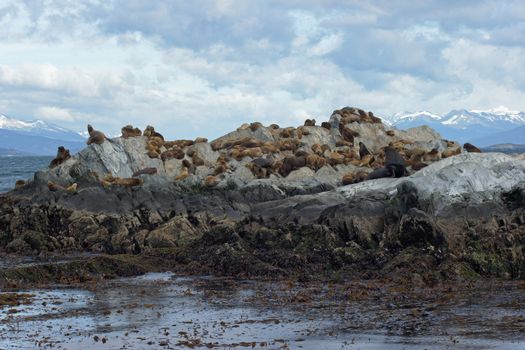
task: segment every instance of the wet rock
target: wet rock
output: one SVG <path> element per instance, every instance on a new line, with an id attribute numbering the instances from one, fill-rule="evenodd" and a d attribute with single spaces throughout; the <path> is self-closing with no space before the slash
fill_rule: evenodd
<path id="1" fill-rule="evenodd" d="M 439 247 L 443 246 L 446 242 L 443 234 L 430 216 L 426 213 L 418 209 L 412 208 L 400 220 L 398 237 L 399 241 L 403 247 L 414 245 L 423 245 L 430 244 Z"/>

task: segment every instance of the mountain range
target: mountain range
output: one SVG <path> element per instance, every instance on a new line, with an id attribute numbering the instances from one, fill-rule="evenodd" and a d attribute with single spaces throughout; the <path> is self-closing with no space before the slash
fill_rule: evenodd
<path id="1" fill-rule="evenodd" d="M 525 144 L 525 112 L 512 111 L 504 107 L 499 107 L 491 110 L 469 110 L 463 109 L 450 111 L 449 113 L 442 115 L 437 114 L 426 111 L 397 113 L 392 116 L 384 118 L 386 122 L 400 129 L 404 129 L 424 125 L 428 125 L 440 133 L 444 138 L 458 141 L 462 143 L 469 142 L 482 147 L 498 144 L 506 143 L 521 144 Z"/>
<path id="2" fill-rule="evenodd" d="M 0 115 L 0 149 L 7 149 L 11 152 L 1 152 L 5 154 L 13 155 L 13 151 L 18 151 L 15 154 L 48 155 L 56 155 L 57 147 L 62 145 L 69 149 L 71 153 L 75 153 L 85 147 L 85 138 L 73 131 L 66 129 L 54 124 L 39 120 L 33 121 L 24 121 Z"/>
<path id="3" fill-rule="evenodd" d="M 521 145 L 525 144 L 525 112 L 512 111 L 504 107 L 499 107 L 491 110 L 472 110 L 460 109 L 441 115 L 426 111 L 397 113 L 391 116 L 383 118 L 384 122 L 400 129 L 406 129 L 423 125 L 428 125 L 440 133 L 443 138 L 458 141 L 462 143 L 470 142 L 479 147 L 485 147 L 501 144 L 514 144 Z M 74 153 L 85 147 L 86 135 L 41 120 L 31 121 L 24 121 L 0 115 L 0 150 L 0 154 L 19 155 L 27 154 L 38 155 L 55 155 L 58 146 L 64 146 Z"/>

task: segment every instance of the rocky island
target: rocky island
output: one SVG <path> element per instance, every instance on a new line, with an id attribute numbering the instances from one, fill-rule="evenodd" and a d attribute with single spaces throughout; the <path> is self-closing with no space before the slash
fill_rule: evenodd
<path id="1" fill-rule="evenodd" d="M 292 276 L 307 279 L 313 276 L 337 273 L 362 278 L 382 277 L 420 280 L 430 285 L 442 279 L 486 277 L 523 278 L 525 271 L 525 161 L 521 158 L 498 153 L 479 153 L 475 147 L 441 139 L 440 135 L 426 126 L 403 131 L 391 128 L 371 113 L 355 108 L 346 107 L 333 112 L 329 120 L 316 126 L 316 120 L 308 120 L 300 127 L 264 126 L 260 123 L 247 124 L 209 143 L 206 139 L 168 141 L 151 126 L 144 131 L 128 126 L 123 128 L 121 137 L 109 139 L 95 130 L 85 149 L 72 156 L 61 150 L 49 169 L 37 172 L 32 180 L 17 183 L 17 189 L 0 196 L 0 249 L 5 253 L 44 257 L 83 252 L 93 253 L 88 257 L 57 265 L 52 263 L 29 268 L 3 269 L 0 273 L 0 285 L 31 283 L 36 279 L 79 281 L 98 275 L 131 275 L 148 271 L 173 270 L 183 273 L 275 278 Z M 385 166 L 385 146 L 396 151 L 404 159 L 407 176 L 370 179 L 370 173 Z"/>

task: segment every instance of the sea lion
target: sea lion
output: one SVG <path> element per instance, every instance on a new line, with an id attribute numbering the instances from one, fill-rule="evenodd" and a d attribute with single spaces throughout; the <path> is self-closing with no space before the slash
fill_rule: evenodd
<path id="1" fill-rule="evenodd" d="M 208 139 L 203 137 L 197 137 L 194 142 L 195 143 L 204 143 L 208 142 Z"/>
<path id="2" fill-rule="evenodd" d="M 186 178 L 190 175 L 188 167 L 183 167 L 181 170 L 180 174 L 177 176 L 175 178 L 176 181 L 184 180 Z"/>
<path id="3" fill-rule="evenodd" d="M 142 134 L 141 130 L 135 127 L 135 128 L 131 125 L 127 125 L 123 127 L 122 127 L 121 131 L 122 137 L 121 135 L 122 138 L 137 137 L 142 135 Z"/>
<path id="4" fill-rule="evenodd" d="M 99 144 L 99 145 L 103 143 L 106 139 L 106 138 L 105 134 L 100 131 L 94 130 L 92 126 L 88 124 L 87 128 L 89 135 L 89 137 L 87 141 L 87 145 L 89 145 L 93 143 Z"/>
<path id="5" fill-rule="evenodd" d="M 17 180 L 15 183 L 15 189 L 21 188 L 22 187 L 26 185 L 26 181 L 24 180 Z"/>
<path id="6" fill-rule="evenodd" d="M 182 149 L 181 149 L 177 147 L 174 147 L 160 154 L 162 160 L 165 161 L 169 159 L 183 159 L 185 155 Z"/>
<path id="7" fill-rule="evenodd" d="M 139 178 L 125 178 L 115 177 L 111 182 L 112 184 L 121 186 L 126 187 L 133 187 L 138 186 L 143 184 L 143 180 Z"/>
<path id="8" fill-rule="evenodd" d="M 339 164 L 343 164 L 345 160 L 345 156 L 344 155 L 334 151 L 330 153 L 328 161 L 330 165 L 334 166 Z"/>
<path id="9" fill-rule="evenodd" d="M 256 131 L 258 129 L 263 126 L 262 123 L 258 122 L 252 122 L 254 123 L 250 123 L 250 127 L 249 127 L 252 132 Z"/>
<path id="10" fill-rule="evenodd" d="M 257 178 L 267 178 L 272 172 L 272 167 L 274 164 L 274 160 L 271 158 L 254 158 L 248 165 L 248 167 Z"/>
<path id="11" fill-rule="evenodd" d="M 449 148 L 442 152 L 442 158 L 447 158 L 452 156 L 457 155 L 461 153 L 461 148 L 457 147 L 459 148 L 453 149 Z"/>
<path id="12" fill-rule="evenodd" d="M 196 152 L 192 157 L 192 161 L 193 165 L 197 166 L 201 166 L 205 164 L 205 162 Z"/>
<path id="13" fill-rule="evenodd" d="M 355 173 L 348 173 L 343 176 L 342 180 L 342 184 L 345 185 L 357 183 L 362 181 L 366 179 L 368 173 L 364 171 L 359 171 Z"/>
<path id="14" fill-rule="evenodd" d="M 272 123 L 274 124 L 270 124 L 269 127 L 271 129 L 275 130 L 280 128 L 278 124 Z"/>
<path id="15" fill-rule="evenodd" d="M 216 186 L 219 182 L 219 179 L 215 176 L 210 175 L 206 177 L 204 181 L 204 186 L 208 187 L 209 188 Z"/>
<path id="16" fill-rule="evenodd" d="M 463 147 L 467 152 L 472 153 L 481 153 L 481 150 L 475 146 L 470 143 L 465 143 L 463 146 Z"/>
<path id="17" fill-rule="evenodd" d="M 342 124 L 339 125 L 339 130 L 341 134 L 341 135 L 345 141 L 350 142 L 353 144 L 354 140 L 354 138 L 359 136 L 361 135 L 357 132 L 347 127 Z"/>
<path id="18" fill-rule="evenodd" d="M 381 124 L 382 122 L 381 118 L 375 116 L 372 112 L 368 112 L 368 118 L 371 123 L 374 123 Z"/>
<path id="19" fill-rule="evenodd" d="M 158 137 L 162 139 L 164 142 L 164 137 L 159 133 L 155 131 L 154 127 L 150 125 L 148 125 L 144 131 L 143 135 L 149 137 L 147 138 L 154 137 Z"/>
<path id="20" fill-rule="evenodd" d="M 158 171 L 157 168 L 151 167 L 142 169 L 135 171 L 132 175 L 132 177 L 137 177 L 141 175 L 152 175 L 157 174 Z"/>
<path id="21" fill-rule="evenodd" d="M 306 157 L 307 166 L 311 169 L 315 171 L 319 170 L 321 168 L 327 164 L 327 162 L 325 158 L 315 154 L 308 154 Z"/>
<path id="22" fill-rule="evenodd" d="M 58 148 L 56 157 L 50 162 L 49 168 L 53 168 L 63 163 L 63 162 L 71 157 L 70 154 L 69 150 L 64 148 L 63 146 L 59 146 Z"/>
<path id="23" fill-rule="evenodd" d="M 236 129 L 236 131 L 240 131 L 249 129 L 250 128 L 250 124 L 246 123 L 244 123 Z"/>
<path id="24" fill-rule="evenodd" d="M 389 146 L 384 148 L 385 156 L 385 167 L 389 169 L 393 176 L 397 178 L 404 176 L 406 172 L 405 162 L 401 155 L 393 148 Z"/>
<path id="25" fill-rule="evenodd" d="M 302 157 L 288 156 L 283 159 L 283 163 L 280 169 L 279 168 L 279 173 L 284 177 L 288 176 L 291 171 L 292 173 L 292 171 L 300 168 L 306 166 L 307 162 L 306 161 L 306 157 Z"/>
<path id="26" fill-rule="evenodd" d="M 306 119 L 304 123 L 304 126 L 315 126 L 316 122 L 316 120 L 314 119 Z"/>
<path id="27" fill-rule="evenodd" d="M 241 156 L 242 158 L 247 157 L 255 158 L 260 157 L 262 157 L 263 153 L 260 147 L 252 147 L 254 148 L 249 148 L 245 149 L 241 152 Z"/>
<path id="28" fill-rule="evenodd" d="M 321 125 L 322 128 L 329 130 L 331 129 L 331 124 L 328 122 L 322 122 Z"/>
<path id="29" fill-rule="evenodd" d="M 78 187 L 77 183 L 73 183 L 73 184 L 67 187 L 66 190 L 68 193 L 73 194 L 77 192 Z"/>
<path id="30" fill-rule="evenodd" d="M 57 184 L 51 181 L 48 181 L 47 186 L 50 191 L 54 192 L 61 191 L 65 191 L 71 194 L 73 194 L 77 192 L 77 183 L 74 183 L 66 187 L 59 184 Z"/>
<path id="31" fill-rule="evenodd" d="M 370 154 L 370 153 L 366 146 L 363 142 L 359 142 L 359 151 L 360 159 L 363 159 L 363 157 Z"/>
<path id="32" fill-rule="evenodd" d="M 295 136 L 295 128 L 291 127 L 288 127 L 288 128 L 281 129 L 283 130 L 279 133 L 279 137 L 284 138 L 291 138 Z"/>
<path id="33" fill-rule="evenodd" d="M 390 168 L 382 167 L 372 171 L 372 172 L 367 175 L 366 180 L 376 179 L 381 178 L 389 177 L 393 177 L 392 169 Z"/>
<path id="34" fill-rule="evenodd" d="M 386 131 L 386 133 L 387 135 L 392 137 L 396 135 L 395 134 L 393 130 L 390 130 Z"/>

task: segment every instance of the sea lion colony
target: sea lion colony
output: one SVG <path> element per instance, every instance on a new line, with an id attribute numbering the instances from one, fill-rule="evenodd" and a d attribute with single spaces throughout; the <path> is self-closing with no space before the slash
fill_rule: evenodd
<path id="1" fill-rule="evenodd" d="M 332 113 L 331 119 L 317 126 L 315 119 L 307 119 L 301 127 L 281 127 L 275 123 L 265 127 L 259 122 L 244 124 L 234 132 L 210 142 L 205 138 L 200 137 L 194 140 L 180 140 L 168 141 L 149 124 L 144 131 L 129 125 L 122 127 L 122 138 L 145 137 L 145 152 L 151 159 L 160 159 L 165 165 L 168 161 L 180 170 L 172 177 L 175 183 L 199 174 L 204 187 L 215 187 L 226 174 L 231 173 L 240 167 L 246 167 L 256 179 L 275 177 L 286 178 L 293 172 L 305 167 L 316 173 L 324 167 L 331 167 L 341 172 L 341 184 L 345 185 L 383 177 L 401 177 L 419 170 L 431 163 L 463 152 L 462 147 L 456 142 L 443 140 L 433 148 L 423 147 L 422 143 L 403 138 L 404 132 L 390 128 L 371 112 L 356 108 L 346 107 Z M 105 187 L 116 185 L 130 187 L 142 185 L 134 177 L 159 174 L 156 168 L 137 169 L 131 178 L 115 178 L 109 173 L 102 180 L 99 174 L 95 174 L 98 181 Z M 88 125 L 89 137 L 88 144 L 102 144 L 106 139 L 105 135 Z M 50 166 L 57 166 L 68 158 L 70 152 L 62 147 Z M 467 143 L 464 148 L 469 152 L 476 152 L 480 150 Z M 63 188 L 51 186 L 55 190 L 67 190 L 67 186 Z M 372 142 L 369 137 L 373 134 L 376 140 Z"/>

